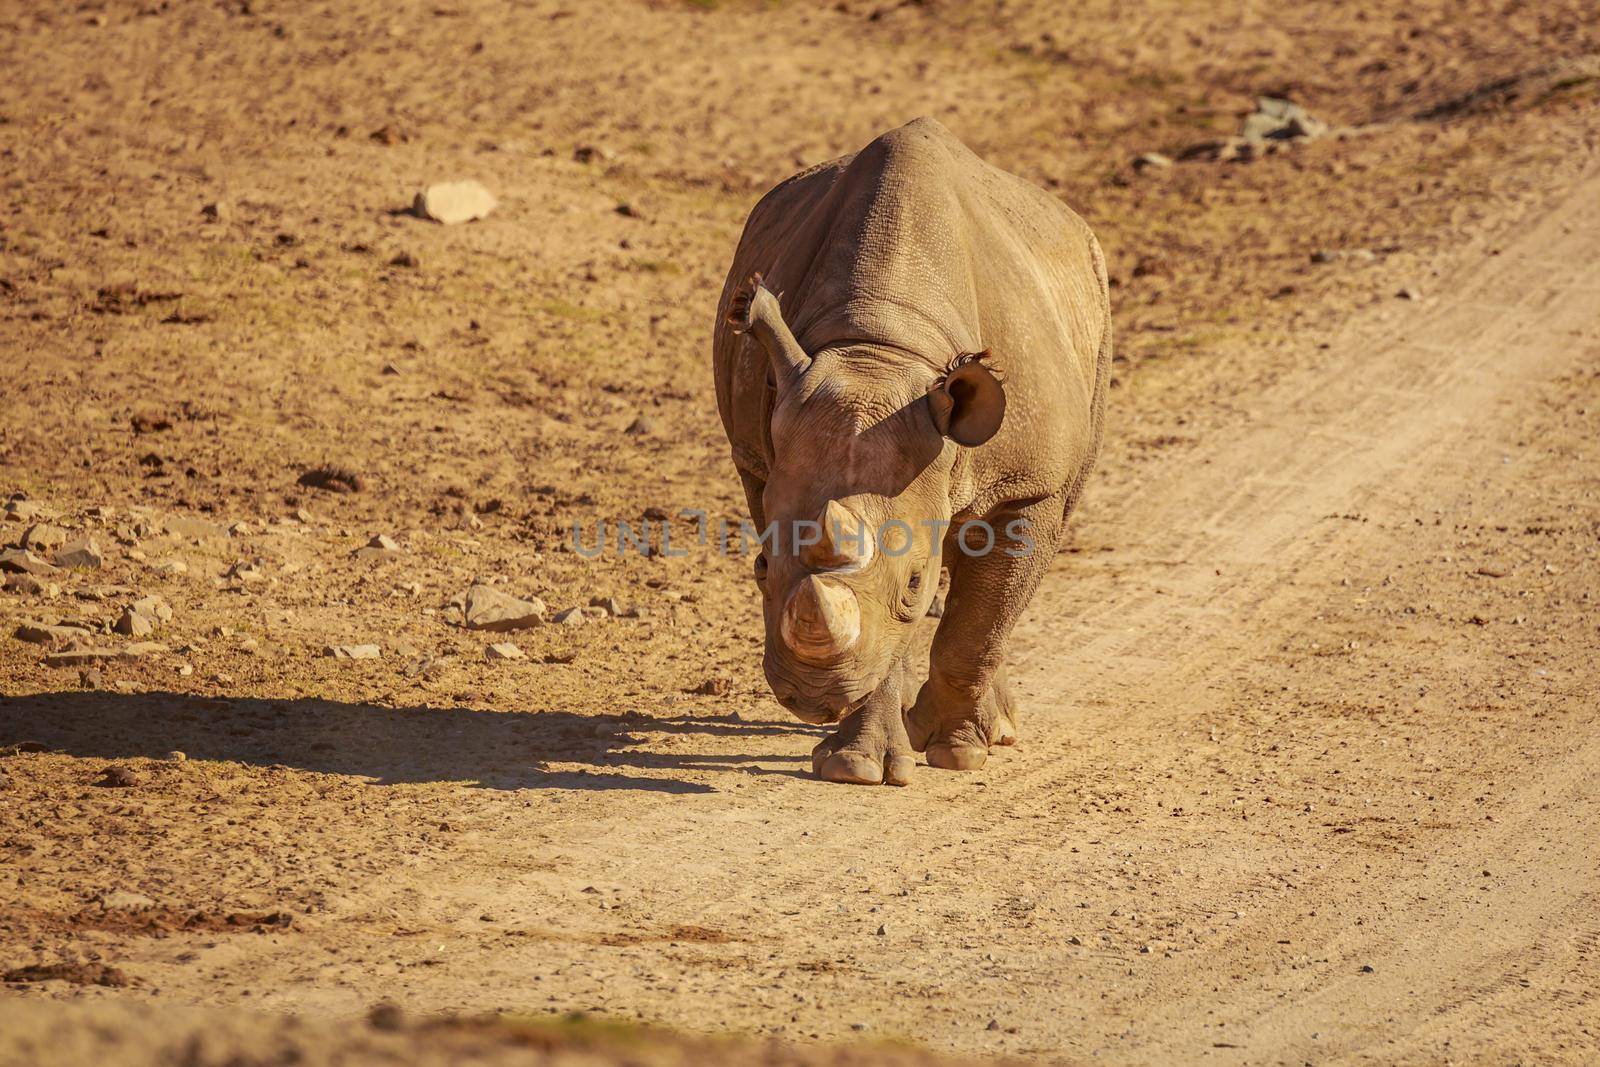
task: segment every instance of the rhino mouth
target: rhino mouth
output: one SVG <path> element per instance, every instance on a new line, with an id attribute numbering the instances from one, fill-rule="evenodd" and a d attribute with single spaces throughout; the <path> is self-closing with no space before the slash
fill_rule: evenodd
<path id="1" fill-rule="evenodd" d="M 838 722 L 857 711 L 866 704 L 872 695 L 870 691 L 859 696 L 838 708 L 823 707 L 796 694 L 790 694 L 777 697 L 779 703 L 792 714 L 803 721 L 813 725 L 830 725 Z"/>

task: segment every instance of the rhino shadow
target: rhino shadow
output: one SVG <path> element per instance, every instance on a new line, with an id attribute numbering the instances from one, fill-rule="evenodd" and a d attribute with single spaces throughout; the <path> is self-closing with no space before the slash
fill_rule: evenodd
<path id="1" fill-rule="evenodd" d="M 67 691 L 0 697 L 0 749 L 26 741 L 74 756 L 112 759 L 138 757 L 160 759 L 176 749 L 195 759 L 226 761 L 367 778 L 380 785 L 456 781 L 494 789 L 638 790 L 671 793 L 710 793 L 718 790 L 705 782 L 630 775 L 610 768 L 779 775 L 800 774 L 757 765 L 803 761 L 807 755 L 647 752 L 633 748 L 657 733 L 749 738 L 824 732 L 786 721 L 750 721 L 737 717 L 655 716 L 640 712 L 612 715 L 581 715 L 564 711 L 504 712 L 462 707 L 394 707 L 314 699 L 217 698 L 168 692 Z M 589 765 L 575 770 L 546 770 L 546 762 Z"/>

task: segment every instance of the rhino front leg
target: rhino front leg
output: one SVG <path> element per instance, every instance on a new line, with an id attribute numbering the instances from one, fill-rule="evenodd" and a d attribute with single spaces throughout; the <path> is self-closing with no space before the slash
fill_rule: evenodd
<path id="1" fill-rule="evenodd" d="M 813 771 L 824 780 L 852 784 L 909 785 L 916 761 L 903 720 L 905 681 L 904 662 L 896 666 L 863 706 L 841 722 L 838 730 L 817 745 L 812 752 Z"/>
<path id="2" fill-rule="evenodd" d="M 1003 659 L 1011 630 L 1053 559 L 1064 523 L 1063 500 L 1053 497 L 1001 509 L 986 520 L 995 535 L 992 549 L 973 555 L 964 554 L 952 538 L 951 583 L 944 614 L 933 640 L 928 677 L 907 717 L 908 735 L 915 749 L 926 752 L 929 765 L 946 769 L 976 769 L 983 766 L 992 745 L 1015 743 L 1017 710 L 1004 674 Z M 967 542 L 969 550 L 982 549 L 982 537 Z M 1026 529 L 1026 542 L 1006 532 Z M 1026 527 L 1012 525 L 1022 519 Z"/>

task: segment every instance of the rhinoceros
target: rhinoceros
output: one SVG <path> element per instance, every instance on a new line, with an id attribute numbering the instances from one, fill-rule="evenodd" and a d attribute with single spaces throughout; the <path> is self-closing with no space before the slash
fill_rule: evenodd
<path id="1" fill-rule="evenodd" d="M 812 752 L 815 773 L 837 782 L 909 784 L 918 750 L 934 768 L 982 767 L 992 747 L 1016 741 L 1017 706 L 1002 669 L 1008 636 L 1054 557 L 1067 520 L 1099 452 L 1112 353 L 1109 289 L 1102 251 L 1085 222 L 1051 195 L 978 157 L 937 121 L 924 117 L 884 134 L 856 153 L 803 170 L 766 193 L 748 218 L 721 297 L 712 347 L 717 400 L 757 537 L 754 576 L 764 601 L 766 677 L 778 702 L 806 723 L 840 725 Z M 912 662 L 915 627 L 931 608 L 944 567 L 950 582 L 924 675 Z"/>

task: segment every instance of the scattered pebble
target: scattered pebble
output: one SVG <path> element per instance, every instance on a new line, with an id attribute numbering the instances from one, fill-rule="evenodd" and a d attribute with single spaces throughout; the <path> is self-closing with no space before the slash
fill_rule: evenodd
<path id="1" fill-rule="evenodd" d="M 157 564 L 152 568 L 156 573 L 167 576 L 176 576 L 188 573 L 188 565 L 180 560 L 168 560 Z"/>
<path id="2" fill-rule="evenodd" d="M 188 540 L 206 541 L 226 539 L 227 534 L 223 527 L 213 522 L 189 516 L 176 515 L 165 518 L 165 531 L 173 536 Z"/>
<path id="3" fill-rule="evenodd" d="M 381 647 L 375 644 L 360 644 L 358 645 L 343 645 L 327 646 L 323 655 L 337 659 L 375 659 L 381 657 Z"/>
<path id="4" fill-rule="evenodd" d="M 401 554 L 401 548 L 398 542 L 387 535 L 380 534 L 373 537 L 361 548 L 355 550 L 354 554 L 357 558 L 369 560 L 378 560 L 389 559 Z"/>
<path id="5" fill-rule="evenodd" d="M 514 660 L 521 660 L 527 657 L 515 643 L 503 642 L 488 645 L 485 650 L 486 659 L 491 661 Z"/>
<path id="6" fill-rule="evenodd" d="M 1395 294 L 1397 298 L 1410 301 L 1420 301 L 1423 299 L 1421 291 L 1414 287 L 1403 287 Z"/>
<path id="7" fill-rule="evenodd" d="M 638 416 L 626 428 L 625 433 L 629 435 L 640 436 L 652 434 L 654 430 L 654 423 L 645 416 Z"/>
<path id="8" fill-rule="evenodd" d="M 128 636 L 141 637 L 148 636 L 153 633 L 155 626 L 154 621 L 147 616 L 135 611 L 130 607 L 123 612 L 114 625 L 115 632 Z"/>
<path id="9" fill-rule="evenodd" d="M 1133 170 L 1141 173 L 1152 170 L 1163 171 L 1173 166 L 1173 159 L 1159 152 L 1146 152 L 1136 157 L 1132 162 Z"/>
<path id="10" fill-rule="evenodd" d="M 582 624 L 585 620 L 583 609 L 579 607 L 573 607 L 560 611 L 554 615 L 552 621 L 557 624 L 569 626 L 577 626 Z"/>
<path id="11" fill-rule="evenodd" d="M 478 584 L 468 589 L 461 604 L 466 629 L 501 632 L 530 628 L 543 623 L 547 608 L 539 598 L 519 599 L 486 585 Z"/>
<path id="12" fill-rule="evenodd" d="M 134 787 L 142 784 L 143 778 L 130 768 L 120 765 L 113 765 L 104 769 L 101 779 L 94 784 L 107 787 L 122 788 Z"/>
<path id="13" fill-rule="evenodd" d="M 498 203 L 494 195 L 481 183 L 473 180 L 433 184 L 416 194 L 412 210 L 416 216 L 449 225 L 482 219 L 491 213 Z"/>

